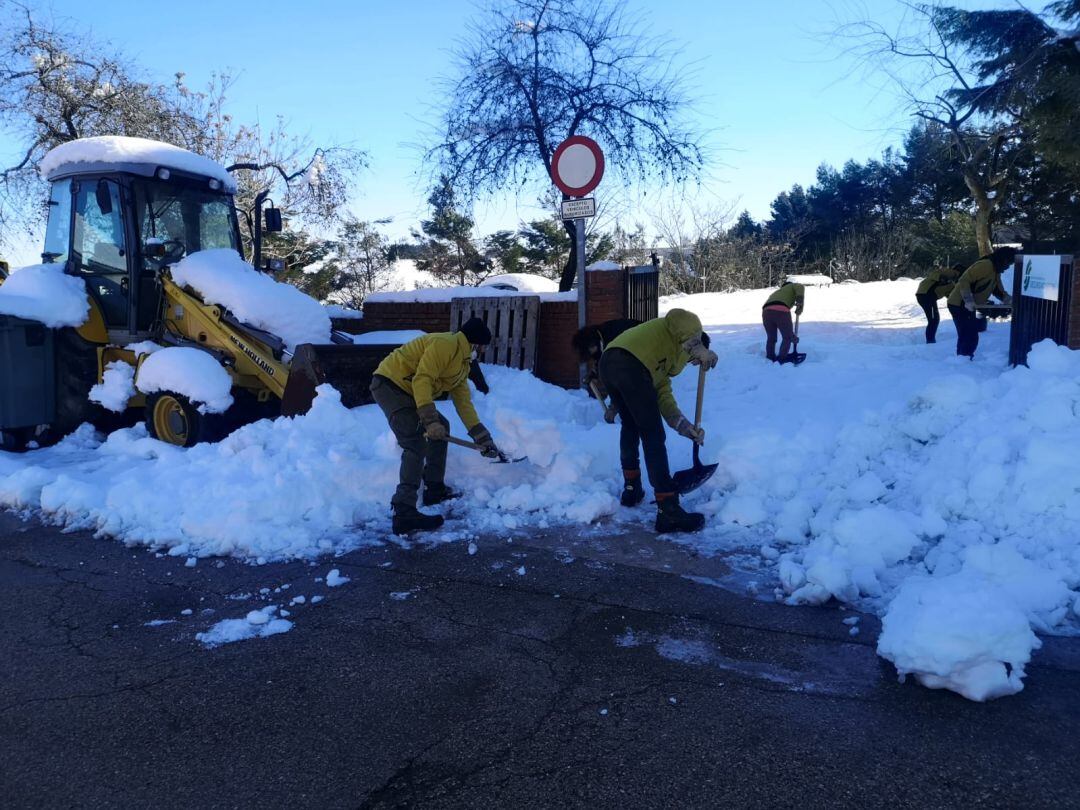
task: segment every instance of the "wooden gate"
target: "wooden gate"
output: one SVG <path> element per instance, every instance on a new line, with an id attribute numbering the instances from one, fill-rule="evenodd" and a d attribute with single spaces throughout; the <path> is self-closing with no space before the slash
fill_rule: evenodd
<path id="1" fill-rule="evenodd" d="M 536 356 L 540 298 L 536 296 L 508 296 L 455 298 L 451 302 L 451 330 L 458 330 L 463 323 L 474 316 L 482 319 L 491 331 L 493 338 L 491 343 L 478 359 L 482 362 L 523 370 L 534 370 Z"/>
<path id="2" fill-rule="evenodd" d="M 1015 263 L 1012 296 L 1013 309 L 1011 318 L 1009 360 L 1011 365 L 1026 365 L 1028 353 L 1035 343 L 1047 338 L 1052 339 L 1060 345 L 1069 345 L 1069 321 L 1071 309 L 1073 288 L 1074 256 L 1060 256 L 1061 262 L 1057 302 L 1023 295 L 1023 255 Z"/>
<path id="3" fill-rule="evenodd" d="M 629 268 L 625 273 L 624 282 L 626 302 L 625 309 L 626 317 L 644 322 L 658 317 L 659 277 L 659 269 L 654 264 Z"/>

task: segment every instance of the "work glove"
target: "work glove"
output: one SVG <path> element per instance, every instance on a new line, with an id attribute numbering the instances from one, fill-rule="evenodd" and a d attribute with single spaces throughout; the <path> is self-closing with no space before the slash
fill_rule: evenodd
<path id="1" fill-rule="evenodd" d="M 710 370 L 716 366 L 718 362 L 718 357 L 716 353 L 704 346 L 700 336 L 696 336 L 686 341 L 683 345 L 684 350 L 689 354 L 691 364 L 701 366 L 706 370 Z"/>
<path id="2" fill-rule="evenodd" d="M 482 423 L 479 423 L 468 431 L 474 442 L 480 446 L 480 451 L 483 456 L 487 458 L 498 458 L 500 453 L 489 431 Z"/>
<path id="3" fill-rule="evenodd" d="M 803 305 L 801 304 L 797 304 L 795 308 L 795 314 L 800 317 L 803 311 Z"/>
<path id="4" fill-rule="evenodd" d="M 1012 306 L 1012 296 L 1007 294 L 1002 295 L 1002 304 L 1006 306 Z"/>
<path id="5" fill-rule="evenodd" d="M 667 420 L 669 425 L 680 435 L 690 439 L 696 444 L 701 445 L 704 443 L 705 433 L 704 428 L 696 427 L 681 413 L 678 414 Z"/>
<path id="6" fill-rule="evenodd" d="M 433 403 L 418 407 L 418 415 L 424 428 L 424 437 L 429 440 L 434 441 L 446 441 L 448 434 L 446 426 L 441 419 L 437 410 Z"/>
<path id="7" fill-rule="evenodd" d="M 964 302 L 964 307 L 970 312 L 975 312 L 976 307 L 974 297 L 969 293 L 963 293 L 962 295 Z"/>
<path id="8" fill-rule="evenodd" d="M 608 424 L 614 424 L 616 420 L 616 416 L 617 412 L 614 406 L 608 405 L 605 408 L 604 420 Z"/>

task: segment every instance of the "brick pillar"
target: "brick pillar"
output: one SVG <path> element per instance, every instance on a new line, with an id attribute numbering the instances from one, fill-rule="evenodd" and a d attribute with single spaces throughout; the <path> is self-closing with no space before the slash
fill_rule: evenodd
<path id="1" fill-rule="evenodd" d="M 1077 255 L 1069 257 L 1063 257 L 1062 261 L 1072 266 L 1072 278 L 1070 307 L 1068 325 L 1068 348 L 1073 349 L 1080 349 L 1080 273 L 1077 268 L 1076 263 Z"/>
<path id="2" fill-rule="evenodd" d="M 610 320 L 626 317 L 626 304 L 624 290 L 626 272 L 624 268 L 619 270 L 590 270 L 585 273 L 586 297 L 586 320 L 588 324 L 598 324 Z"/>

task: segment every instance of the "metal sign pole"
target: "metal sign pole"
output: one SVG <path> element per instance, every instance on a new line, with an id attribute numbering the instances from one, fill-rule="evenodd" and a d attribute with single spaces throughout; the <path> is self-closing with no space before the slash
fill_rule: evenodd
<path id="1" fill-rule="evenodd" d="M 586 254 L 585 219 L 579 217 L 575 222 L 576 264 L 576 271 L 578 282 L 578 329 L 586 327 L 587 310 L 586 291 L 587 287 L 586 280 Z M 579 367 L 579 379 L 584 379 L 587 371 L 586 364 L 582 363 Z"/>

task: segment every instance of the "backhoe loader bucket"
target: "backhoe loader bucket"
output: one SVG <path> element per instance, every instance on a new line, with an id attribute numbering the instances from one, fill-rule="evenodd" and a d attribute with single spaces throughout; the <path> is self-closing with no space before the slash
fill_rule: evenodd
<path id="1" fill-rule="evenodd" d="M 398 345 L 325 345 L 303 344 L 298 346 L 292 360 L 288 379 L 282 399 L 282 415 L 291 416 L 306 413 L 314 400 L 316 387 L 324 383 L 332 385 L 341 395 L 343 405 L 350 408 L 374 402 L 369 389 L 374 371 L 382 360 L 396 349 Z"/>

